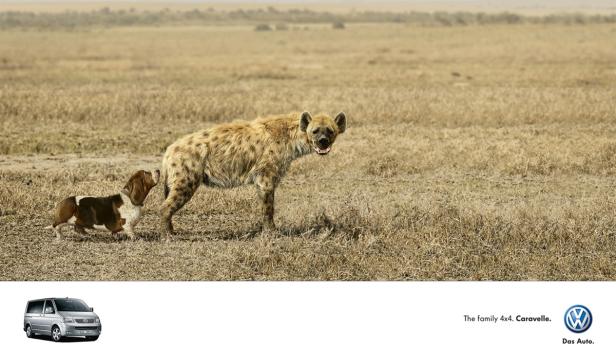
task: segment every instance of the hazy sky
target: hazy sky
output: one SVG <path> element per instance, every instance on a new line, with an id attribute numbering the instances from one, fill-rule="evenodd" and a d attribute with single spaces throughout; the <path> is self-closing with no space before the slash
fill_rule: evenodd
<path id="1" fill-rule="evenodd" d="M 370 3 L 372 4 L 381 2 L 394 3 L 407 3 L 428 4 L 432 3 L 441 4 L 445 3 L 466 4 L 497 5 L 501 5 L 505 4 L 512 5 L 538 5 L 543 6 L 547 5 L 556 6 L 567 6 L 576 5 L 580 6 L 589 5 L 599 5 L 603 6 L 616 7 L 616 0 L 384 0 L 386 1 L 378 0 L 165 0 L 83 0 L 0 0 L 0 3 L 49 3 L 58 2 L 62 3 L 73 2 L 93 2 L 97 3 L 108 2 L 135 2 L 168 3 L 295 3 Z"/>
<path id="2" fill-rule="evenodd" d="M 0 0 L 0 5 L 38 4 L 47 5 L 57 3 L 72 4 L 86 4 L 90 3 L 103 4 L 131 4 L 129 3 L 182 5 L 189 4 L 218 4 L 222 5 L 245 4 L 277 4 L 291 6 L 304 4 L 308 6 L 315 4 L 325 4 L 337 6 L 356 6 L 360 8 L 392 8 L 391 4 L 404 9 L 417 9 L 422 10 L 431 9 L 472 10 L 513 10 L 538 9 L 545 12 L 560 11 L 585 11 L 616 12 L 616 0 L 379 0 L 245 0 L 106 0 Z"/>

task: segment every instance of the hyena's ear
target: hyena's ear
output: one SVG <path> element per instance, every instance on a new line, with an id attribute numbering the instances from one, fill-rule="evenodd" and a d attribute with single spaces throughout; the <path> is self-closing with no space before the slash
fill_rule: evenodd
<path id="1" fill-rule="evenodd" d="M 306 111 L 302 113 L 300 119 L 300 129 L 301 131 L 305 132 L 308 126 L 312 119 L 310 113 Z"/>
<path id="2" fill-rule="evenodd" d="M 346 127 L 346 116 L 344 112 L 340 112 L 335 118 L 335 122 L 338 128 L 339 132 L 339 133 L 343 133 L 345 131 Z"/>

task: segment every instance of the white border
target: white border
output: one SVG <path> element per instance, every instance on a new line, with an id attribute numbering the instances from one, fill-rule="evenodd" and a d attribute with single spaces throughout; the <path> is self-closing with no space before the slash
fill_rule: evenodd
<path id="1" fill-rule="evenodd" d="M 616 288 L 616 282 L 1 282 L 0 286 L 3 302 L 0 319 L 3 335 L 2 346 L 51 346 L 51 341 L 27 339 L 22 329 L 23 313 L 27 299 L 57 296 L 77 297 L 85 300 L 101 317 L 103 332 L 99 340 L 85 345 L 115 346 L 119 345 L 178 346 L 332 346 L 441 346 L 462 345 L 485 346 L 561 346 L 563 338 L 591 338 L 595 346 L 616 346 L 616 302 L 613 298 Z M 591 328 L 584 334 L 572 334 L 564 325 L 564 313 L 572 304 L 582 304 L 590 308 L 594 319 Z M 553 321 L 536 323 L 464 323 L 463 314 L 549 316 Z"/>

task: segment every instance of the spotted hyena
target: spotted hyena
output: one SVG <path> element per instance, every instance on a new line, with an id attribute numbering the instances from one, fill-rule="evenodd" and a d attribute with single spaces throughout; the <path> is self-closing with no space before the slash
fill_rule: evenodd
<path id="1" fill-rule="evenodd" d="M 165 200 L 161 208 L 162 229 L 167 239 L 173 230 L 172 217 L 185 203 L 189 201 L 198 187 L 202 184 L 212 187 L 230 188 L 246 184 L 254 184 L 262 204 L 263 221 L 262 227 L 264 231 L 274 230 L 274 191 L 293 160 L 313 152 L 322 155 L 328 154 L 337 136 L 346 130 L 346 115 L 341 112 L 334 119 L 326 114 L 311 115 L 307 111 L 303 113 L 259 118 L 251 122 L 241 121 L 220 125 L 184 136 L 168 147 L 163 158 L 161 175 L 163 179 Z"/>

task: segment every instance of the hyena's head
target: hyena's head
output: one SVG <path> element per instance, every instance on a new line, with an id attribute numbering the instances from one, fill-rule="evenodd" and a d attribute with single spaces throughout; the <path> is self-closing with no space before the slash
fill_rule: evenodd
<path id="1" fill-rule="evenodd" d="M 322 114 L 312 116 L 307 112 L 303 112 L 300 117 L 300 130 L 306 133 L 309 144 L 315 151 L 318 155 L 325 155 L 329 153 L 338 135 L 344 132 L 346 128 L 346 115 L 341 111 L 334 119 L 328 115 Z"/>

